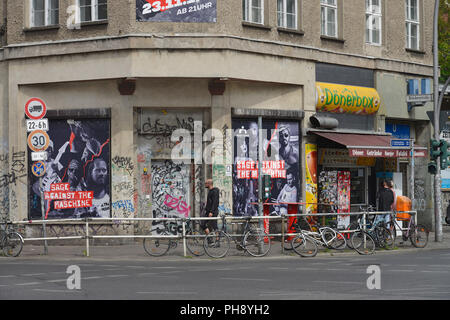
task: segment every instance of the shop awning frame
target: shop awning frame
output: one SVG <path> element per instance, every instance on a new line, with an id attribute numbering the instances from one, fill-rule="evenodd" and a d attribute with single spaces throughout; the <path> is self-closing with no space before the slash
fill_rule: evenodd
<path id="1" fill-rule="evenodd" d="M 394 139 L 392 135 L 380 134 L 370 134 L 350 133 L 334 132 L 312 131 L 308 131 L 321 137 L 339 144 L 349 149 L 349 155 L 352 157 L 385 157 L 389 158 L 394 157 L 410 157 L 410 147 L 391 147 L 391 140 Z M 415 157 L 427 157 L 427 148 L 419 146 L 414 144 L 414 149 Z"/>

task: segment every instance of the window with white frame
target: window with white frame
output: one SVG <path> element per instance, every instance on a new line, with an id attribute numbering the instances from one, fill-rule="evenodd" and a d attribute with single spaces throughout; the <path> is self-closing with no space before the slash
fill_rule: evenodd
<path id="1" fill-rule="evenodd" d="M 320 0 L 321 6 L 321 34 L 326 36 L 333 37 L 337 37 L 337 0 Z"/>
<path id="2" fill-rule="evenodd" d="M 46 26 L 55 25 L 59 24 L 59 0 L 30 0 L 30 6 L 31 10 L 30 19 L 30 27 L 39 27 Z"/>
<path id="3" fill-rule="evenodd" d="M 79 11 L 80 17 L 79 22 L 85 22 L 103 20 L 107 20 L 107 0 L 78 0 Z"/>
<path id="4" fill-rule="evenodd" d="M 372 44 L 381 45 L 382 37 L 381 29 L 382 23 L 382 9 L 381 11 L 382 0 L 366 0 L 366 42 Z"/>
<path id="5" fill-rule="evenodd" d="M 419 8 L 419 0 L 406 0 L 406 48 L 418 50 L 420 45 L 419 41 L 420 31 Z"/>
<path id="6" fill-rule="evenodd" d="M 264 23 L 264 0 L 243 0 L 243 20 L 247 22 L 262 24 Z"/>
<path id="7" fill-rule="evenodd" d="M 297 5 L 298 0 L 277 0 L 277 9 L 278 27 L 285 28 L 293 29 L 297 29 Z"/>

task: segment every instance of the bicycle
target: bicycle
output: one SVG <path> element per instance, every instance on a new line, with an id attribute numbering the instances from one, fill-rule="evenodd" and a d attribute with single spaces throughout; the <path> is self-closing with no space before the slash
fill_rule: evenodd
<path id="1" fill-rule="evenodd" d="M 312 231 L 311 226 L 307 221 L 304 216 L 295 217 L 290 221 L 288 219 L 288 225 L 287 227 L 288 233 L 293 233 L 297 234 L 301 232 L 301 230 L 305 230 Z M 292 246 L 291 242 L 295 235 L 291 235 L 293 236 L 287 236 L 284 241 L 283 245 L 285 250 L 292 250 Z"/>
<path id="2" fill-rule="evenodd" d="M 243 250 L 255 257 L 261 257 L 266 255 L 269 251 L 271 246 L 271 242 L 270 238 L 265 231 L 259 228 L 252 227 L 250 224 L 251 216 L 244 217 L 240 218 L 246 221 L 240 242 L 231 235 L 226 232 L 226 217 L 222 215 L 222 225 L 221 229 L 210 232 L 204 239 L 204 248 L 206 253 L 213 258 L 222 258 L 227 254 L 230 248 L 230 238 L 234 241 L 238 250 Z"/>
<path id="3" fill-rule="evenodd" d="M 5 221 L 0 224 L 2 226 L 0 230 L 0 246 L 3 251 L 4 255 L 10 257 L 18 257 L 22 250 L 24 241 L 22 235 L 16 231 L 13 226 L 12 222 Z"/>
<path id="4" fill-rule="evenodd" d="M 299 234 L 294 237 L 291 241 L 291 246 L 294 251 L 298 254 L 303 257 L 313 257 L 317 254 L 318 250 L 318 245 L 329 248 L 334 249 L 340 250 L 346 248 L 346 240 L 343 234 L 339 231 L 327 226 L 322 226 L 316 221 L 316 225 L 312 226 L 311 229 L 316 228 L 317 231 L 308 231 L 301 229 Z"/>
<path id="5" fill-rule="evenodd" d="M 160 235 L 164 237 L 160 238 L 144 238 L 143 243 L 144 250 L 151 256 L 164 256 L 171 248 L 174 249 L 178 246 L 178 239 L 167 238 L 168 236 L 177 234 L 178 233 L 182 233 L 182 227 L 177 222 L 171 221 L 172 222 L 163 221 L 164 228 L 162 229 L 156 228 L 151 230 L 150 234 L 156 231 Z M 192 224 L 192 220 L 188 218 L 186 221 L 186 227 L 185 231 L 186 239 L 186 247 L 193 255 L 198 256 L 204 255 L 203 243 L 201 239 L 205 234 L 201 231 L 197 231 Z"/>
<path id="6" fill-rule="evenodd" d="M 411 244 L 415 247 L 419 248 L 423 248 L 427 245 L 429 236 L 429 230 L 424 226 L 420 224 L 416 225 L 413 218 L 413 214 L 409 213 L 409 218 L 404 218 L 398 217 L 396 212 L 390 212 L 390 228 L 392 232 L 394 239 L 394 243 L 395 243 L 397 232 L 396 227 L 401 231 L 403 241 L 410 239 Z M 397 222 L 396 217 L 401 221 L 407 221 L 409 225 L 405 228 L 401 227 Z"/>
<path id="7" fill-rule="evenodd" d="M 363 224 L 361 220 L 362 217 L 359 217 L 357 221 L 358 225 L 358 229 L 362 229 L 366 232 L 371 236 L 375 243 L 376 247 L 388 249 L 392 249 L 394 246 L 394 238 L 390 230 L 386 226 L 384 221 L 376 221 L 376 214 L 369 214 L 375 212 L 374 206 L 368 205 L 365 211 L 361 205 L 360 210 L 368 213 L 366 215 L 368 223 Z"/>

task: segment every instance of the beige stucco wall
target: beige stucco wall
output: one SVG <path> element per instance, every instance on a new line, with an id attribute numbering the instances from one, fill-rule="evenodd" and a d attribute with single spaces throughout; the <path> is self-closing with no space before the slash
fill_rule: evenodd
<path id="1" fill-rule="evenodd" d="M 377 72 L 375 78 L 376 87 L 381 99 L 381 105 L 377 115 L 382 115 L 388 118 L 403 119 L 426 120 L 424 121 L 430 120 L 425 112 L 433 110 L 433 103 L 431 102 L 426 103 L 424 107 L 415 107 L 408 113 L 406 100 L 407 90 L 407 80 L 412 79 L 421 78 L 420 76 L 414 75 L 409 75 L 381 72 Z"/>
<path id="2" fill-rule="evenodd" d="M 323 62 L 367 68 L 376 70 L 376 86 L 383 100 L 379 124 L 386 118 L 428 120 L 425 112 L 429 107 L 416 109 L 408 114 L 404 100 L 406 92 L 405 73 L 416 76 L 432 76 L 431 35 L 432 0 L 423 0 L 423 53 L 405 52 L 404 1 L 384 1 L 383 44 L 379 46 L 366 45 L 364 39 L 364 2 L 359 0 L 340 1 L 342 13 L 340 34 L 344 42 L 320 39 L 320 7 L 317 1 L 301 1 L 301 27 L 305 35 L 279 32 L 276 27 L 276 1 L 269 1 L 268 23 L 270 30 L 242 25 L 241 0 L 218 1 L 218 23 L 156 23 L 135 21 L 135 1 L 117 0 L 108 2 L 108 24 L 84 26 L 79 30 L 68 30 L 66 26 L 68 0 L 60 0 L 60 25 L 58 29 L 26 31 L 24 0 L 8 2 L 8 45 L 0 55 L 0 79 L 7 79 L 6 85 L 0 86 L 0 100 L 4 103 L 1 139 L 8 141 L 7 152 L 13 150 L 23 152 L 27 150 L 23 105 L 30 96 L 39 96 L 45 99 L 50 109 L 97 108 L 112 108 L 112 127 L 111 138 L 116 142 L 111 149 L 111 157 L 136 155 L 136 142 L 133 136 L 133 107 L 171 108 L 211 108 L 213 126 L 220 129 L 231 124 L 227 114 L 231 107 L 299 109 L 305 111 L 304 127 L 309 126 L 308 117 L 315 112 L 315 62 Z M 138 78 L 134 96 L 120 96 L 117 90 L 118 78 Z M 211 78 L 227 78 L 225 95 L 211 97 L 206 86 Z M 15 184 L 9 186 L 15 197 L 26 198 L 26 178 L 22 178 Z M 19 203 L 17 218 L 26 218 L 26 203 Z M 112 185 L 112 201 L 123 200 L 130 194 L 115 193 Z"/>
<path id="3" fill-rule="evenodd" d="M 405 52 L 405 3 L 401 1 L 383 1 L 385 6 L 383 20 L 383 42 L 381 46 L 369 46 L 365 44 L 364 33 L 365 23 L 364 2 L 357 0 L 340 1 L 340 35 L 344 41 L 325 40 L 320 38 L 320 6 L 318 2 L 301 0 L 300 4 L 301 28 L 305 34 L 279 32 L 277 28 L 276 1 L 270 1 L 268 5 L 268 19 L 266 24 L 271 29 L 266 29 L 244 26 L 242 22 L 242 0 L 217 1 L 217 23 L 195 23 L 137 22 L 135 12 L 135 1 L 117 0 L 108 2 L 108 24 L 83 26 L 78 30 L 69 30 L 65 24 L 69 16 L 67 9 L 72 0 L 60 0 L 60 27 L 56 29 L 32 31 L 23 31 L 27 28 L 26 7 L 27 0 L 8 1 L 8 40 L 9 44 L 89 38 L 94 37 L 115 37 L 132 34 L 182 35 L 186 36 L 193 35 L 206 34 L 212 37 L 228 35 L 279 43 L 279 42 L 310 48 L 318 48 L 332 52 L 359 55 L 367 55 L 383 59 L 389 59 L 428 64 L 432 64 L 431 45 L 432 34 L 433 0 L 423 0 L 421 15 L 422 19 L 422 37 L 423 43 L 421 47 L 425 54 Z"/>
<path id="4" fill-rule="evenodd" d="M 111 143 L 111 157 L 131 157 L 136 165 L 137 144 L 133 119 L 135 108 L 180 108 L 185 111 L 191 108 L 212 108 L 213 127 L 223 130 L 225 125 L 231 128 L 231 114 L 226 112 L 218 116 L 215 110 L 229 110 L 233 107 L 250 108 L 265 108 L 302 110 L 304 101 L 311 100 L 304 97 L 304 85 L 254 81 L 269 79 L 269 74 L 275 71 L 279 58 L 259 56 L 246 60 L 256 65 L 260 63 L 266 66 L 259 74 L 253 75 L 253 81 L 236 80 L 240 75 L 234 65 L 239 57 L 229 58 L 228 65 L 214 64 L 213 52 L 206 54 L 200 59 L 203 63 L 189 65 L 172 54 L 161 54 L 157 56 L 164 68 L 153 70 L 141 61 L 155 61 L 155 59 L 143 59 L 142 52 L 122 52 L 114 55 L 110 53 L 101 53 L 88 64 L 84 66 L 83 55 L 40 58 L 23 61 L 17 60 L 10 62 L 10 82 L 14 84 L 9 87 L 11 101 L 9 108 L 11 125 L 9 129 L 10 143 L 16 150 L 27 151 L 25 121 L 23 115 L 23 106 L 29 98 L 36 96 L 45 100 L 49 110 L 79 109 L 86 108 L 112 108 Z M 136 180 L 140 171 L 135 170 L 135 176 L 128 176 L 126 171 L 112 171 L 112 203 L 121 200 L 128 200 L 135 203 L 135 194 L 139 189 Z M 227 82 L 225 93 L 222 97 L 211 96 L 208 90 L 209 78 L 203 78 L 221 73 L 231 76 Z M 126 76 L 137 77 L 136 90 L 132 96 L 121 96 L 117 90 L 118 79 Z M 295 71 L 303 75 L 304 81 L 312 76 L 313 68 L 312 64 L 296 64 L 292 59 L 292 75 L 286 74 L 282 82 L 295 81 Z M 11 190 L 20 198 L 27 199 L 27 189 L 23 187 L 28 182 L 24 176 L 17 185 L 11 185 Z M 17 207 L 15 219 L 20 220 L 27 218 L 27 202 L 20 202 Z M 117 193 L 115 186 L 124 181 L 134 182 L 135 190 L 121 190 Z M 95 63 L 99 72 L 96 76 L 105 80 L 80 81 L 80 79 L 90 79 Z M 225 198 L 231 204 L 231 184 L 223 186 Z M 113 217 L 121 216 L 121 211 L 112 208 Z M 182 72 L 192 75 L 190 79 L 181 79 Z M 204 63 L 211 58 L 211 64 Z M 120 63 L 121 68 L 113 68 Z M 188 51 L 185 56 L 191 56 Z"/>

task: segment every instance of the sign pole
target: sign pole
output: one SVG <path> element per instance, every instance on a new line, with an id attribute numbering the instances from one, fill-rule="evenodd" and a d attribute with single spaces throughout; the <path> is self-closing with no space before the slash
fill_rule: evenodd
<path id="1" fill-rule="evenodd" d="M 414 188 L 415 170 L 415 164 L 414 145 L 414 139 L 411 139 L 410 142 L 411 146 L 410 150 L 411 154 L 411 164 L 410 183 L 410 192 L 412 205 L 415 206 L 415 192 Z"/>
<path id="2" fill-rule="evenodd" d="M 435 0 L 433 27 L 433 80 L 434 100 L 433 98 L 434 106 L 434 139 L 438 141 L 440 140 L 439 115 L 439 106 L 438 102 L 439 90 L 439 80 L 438 73 L 439 75 L 438 64 L 439 64 L 438 57 L 438 27 L 439 5 L 439 1 Z M 442 223 L 441 191 L 441 169 L 438 161 L 436 174 L 434 176 L 434 192 L 435 194 L 434 199 L 435 227 L 435 242 L 443 242 Z"/>
<path id="3" fill-rule="evenodd" d="M 42 177 L 39 177 L 39 181 L 41 198 L 41 209 L 43 224 L 42 223 L 44 242 L 44 255 L 48 255 L 48 246 L 46 236 L 45 216 L 44 190 L 43 189 Z"/>

